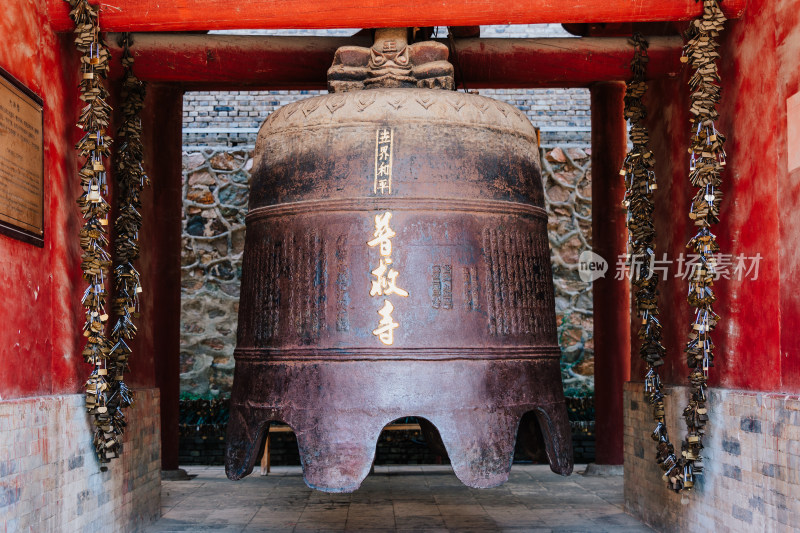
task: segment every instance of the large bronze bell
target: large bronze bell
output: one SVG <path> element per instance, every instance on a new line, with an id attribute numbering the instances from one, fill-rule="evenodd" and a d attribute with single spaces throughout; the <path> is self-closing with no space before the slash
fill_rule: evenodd
<path id="1" fill-rule="evenodd" d="M 493 487 L 507 480 L 518 430 L 530 448 L 543 441 L 552 471 L 565 475 L 572 471 L 571 437 L 561 384 L 546 223 L 536 133 L 526 116 L 509 105 L 484 97 L 452 91 L 453 79 L 446 46 L 432 41 L 408 44 L 406 29 L 378 30 L 372 48 L 341 47 L 329 72 L 330 93 L 281 107 L 265 121 L 258 136 L 246 234 L 235 373 L 226 454 L 227 477 L 239 479 L 251 472 L 270 421 L 284 421 L 295 431 L 307 485 L 327 492 L 355 491 L 370 470 L 381 428 L 399 417 L 418 416 L 430 437 L 441 437 L 457 477 L 471 487 Z"/>

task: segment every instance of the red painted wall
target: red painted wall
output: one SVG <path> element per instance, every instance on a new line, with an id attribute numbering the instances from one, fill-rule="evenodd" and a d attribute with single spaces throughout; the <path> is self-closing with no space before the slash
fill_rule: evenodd
<path id="1" fill-rule="evenodd" d="M 721 224 L 715 230 L 723 253 L 762 256 L 757 279 L 717 281 L 718 301 L 715 308 L 722 318 L 714 335 L 718 353 L 710 380 L 711 386 L 766 391 L 800 391 L 800 296 L 796 293 L 800 263 L 800 215 L 797 211 L 800 183 L 787 172 L 786 97 L 798 90 L 800 83 L 800 23 L 796 1 L 788 0 L 751 0 L 742 20 L 727 23 L 721 48 L 723 90 L 718 127 L 728 137 Z M 692 190 L 688 182 L 688 77 L 678 80 L 652 83 L 647 100 L 659 182 L 657 201 L 658 254 L 665 250 L 672 259 L 688 250 L 684 247 L 694 229 L 687 216 Z M 671 277 L 662 290 L 664 334 L 668 353 L 664 374 L 667 382 L 685 383 L 688 372 L 683 351 L 691 317 L 686 299 L 687 281 Z M 634 356 L 631 376 L 643 376 L 643 364 Z"/>
<path id="2" fill-rule="evenodd" d="M 785 388 L 800 391 L 800 209 L 800 169 L 788 170 L 788 152 L 800 153 L 800 138 L 786 139 L 786 99 L 800 91 L 800 8 L 795 1 L 783 0 L 776 4 L 774 22 L 777 70 L 777 120 L 781 127 L 774 138 L 777 145 L 777 174 L 779 178 L 778 198 L 779 234 L 782 244 L 779 261 L 780 275 L 780 313 L 782 324 L 780 335 L 781 348 L 779 354 L 782 380 Z"/>
<path id="3" fill-rule="evenodd" d="M 80 301 L 85 285 L 81 277 L 78 235 L 82 220 L 75 201 L 80 194 L 74 145 L 81 135 L 75 126 L 77 115 L 77 58 L 70 33 L 59 36 L 50 30 L 41 2 L 30 0 L 10 0 L 0 21 L 0 35 L 6 44 L 0 48 L 0 65 L 44 99 L 44 124 L 45 168 L 44 187 L 45 225 L 44 248 L 38 248 L 0 234 L 0 399 L 62 393 L 79 393 L 90 370 L 81 357 L 83 312 Z M 133 371 L 128 382 L 135 387 L 155 386 L 153 350 L 139 350 L 132 358 Z M 145 194 L 144 218 L 151 224 L 152 191 Z M 155 275 L 155 269 L 141 271 L 146 285 Z"/>
<path id="4" fill-rule="evenodd" d="M 44 99 L 45 176 L 44 180 L 45 232 L 43 249 L 0 235 L 0 292 L 3 296 L 0 308 L 0 395 L 1 399 L 78 390 L 83 380 L 84 371 L 80 359 L 80 330 L 82 323 L 79 291 L 83 290 L 80 277 L 80 251 L 77 241 L 80 221 L 75 200 L 79 194 L 77 180 L 72 178 L 76 162 L 72 146 L 77 97 L 75 73 L 78 64 L 64 53 L 71 44 L 50 31 L 40 3 L 32 0 L 11 0 L 6 13 L 0 20 L 0 32 L 6 45 L 0 47 L 0 65 Z"/>

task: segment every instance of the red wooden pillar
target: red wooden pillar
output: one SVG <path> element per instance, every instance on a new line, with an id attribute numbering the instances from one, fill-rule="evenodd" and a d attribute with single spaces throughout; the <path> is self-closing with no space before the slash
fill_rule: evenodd
<path id="1" fill-rule="evenodd" d="M 152 183 L 143 195 L 140 270 L 144 292 L 141 296 L 142 320 L 135 350 L 140 353 L 150 353 L 153 359 L 156 384 L 160 391 L 162 470 L 176 470 L 178 466 L 178 428 L 180 312 L 182 188 L 181 176 L 182 124 L 182 88 L 174 86 L 148 84 L 142 120 L 145 167 Z"/>
<path id="2" fill-rule="evenodd" d="M 592 200 L 592 250 L 608 262 L 609 267 L 605 277 L 593 281 L 595 363 L 596 445 L 596 465 L 621 465 L 623 461 L 623 384 L 630 379 L 630 301 L 629 280 L 615 280 L 617 257 L 626 252 L 625 210 L 622 204 L 625 187 L 619 171 L 626 152 L 627 134 L 623 111 L 624 84 L 620 82 L 606 82 L 591 86 Z"/>

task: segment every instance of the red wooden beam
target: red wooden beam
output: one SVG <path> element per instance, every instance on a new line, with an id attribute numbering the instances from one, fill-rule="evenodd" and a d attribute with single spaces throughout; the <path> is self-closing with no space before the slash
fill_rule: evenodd
<path id="1" fill-rule="evenodd" d="M 494 38 L 490 39 L 467 39 L 456 41 L 456 53 L 450 61 L 456 61 L 467 88 L 587 87 L 596 82 L 623 80 L 629 78 L 632 49 L 626 38 L 567 38 L 521 39 Z M 648 77 L 657 78 L 677 75 L 681 69 L 680 57 L 683 41 L 678 37 L 651 37 L 649 50 Z"/>
<path id="2" fill-rule="evenodd" d="M 366 38 L 286 37 L 136 33 L 131 51 L 134 55 L 136 74 L 145 81 L 181 83 L 187 90 L 278 89 L 326 89 L 326 72 L 332 62 L 334 51 L 344 44 L 370 45 Z M 585 87 L 599 81 L 622 80 L 628 77 L 632 49 L 625 38 L 552 38 L 548 39 L 461 39 L 456 41 L 456 55 L 450 60 L 456 60 L 468 89 L 483 88 Z M 648 73 L 653 79 L 673 75 L 680 71 L 681 40 L 677 37 L 653 37 L 651 41 Z M 115 46 L 116 34 L 109 34 L 107 40 L 112 46 L 112 57 L 119 58 L 120 52 Z M 115 63 L 112 67 L 112 77 L 121 71 Z"/>
<path id="3" fill-rule="evenodd" d="M 519 1 L 473 0 L 240 0 L 225 2 L 214 0 L 101 0 L 100 24 L 105 31 L 192 31 L 234 29 L 306 28 L 365 28 L 403 26 L 463 26 L 503 24 L 672 21 L 693 19 L 701 13 L 703 5 L 692 0 L 533 0 Z M 69 8 L 65 0 L 45 0 L 50 23 L 57 32 L 71 30 L 73 25 L 68 16 Z M 740 18 L 747 0 L 724 0 L 723 9 L 729 18 Z"/>
<path id="4" fill-rule="evenodd" d="M 370 38 L 309 37 L 282 37 L 226 35 L 134 33 L 131 51 L 134 57 L 136 75 L 144 81 L 182 83 L 189 89 L 229 90 L 241 87 L 266 90 L 285 89 L 326 89 L 326 73 L 332 62 L 336 49 L 347 44 L 366 46 L 371 44 Z M 122 73 L 118 61 L 121 52 L 117 45 L 117 34 L 108 34 L 107 39 L 112 56 L 112 78 Z"/>

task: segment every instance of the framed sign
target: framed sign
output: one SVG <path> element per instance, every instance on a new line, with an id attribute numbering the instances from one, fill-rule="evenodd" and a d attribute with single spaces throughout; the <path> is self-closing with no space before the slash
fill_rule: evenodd
<path id="1" fill-rule="evenodd" d="M 43 100 L 0 67 L 0 233 L 42 247 L 44 243 L 44 160 L 43 137 Z"/>

